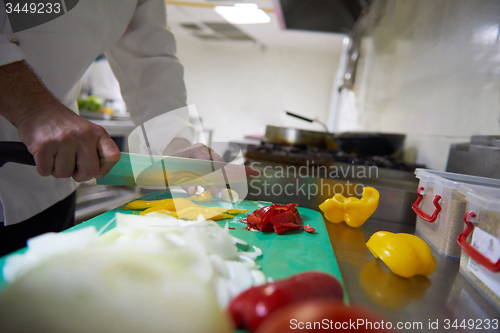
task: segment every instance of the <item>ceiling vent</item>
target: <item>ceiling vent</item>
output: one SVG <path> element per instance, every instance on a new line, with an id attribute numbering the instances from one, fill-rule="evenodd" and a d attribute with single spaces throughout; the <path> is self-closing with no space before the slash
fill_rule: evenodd
<path id="1" fill-rule="evenodd" d="M 253 38 L 249 36 L 235 26 L 229 23 L 217 22 L 201 22 L 197 23 L 183 23 L 179 25 L 188 30 L 192 31 L 194 36 L 203 40 L 219 40 L 242 41 L 249 41 L 256 42 Z"/>
<path id="2" fill-rule="evenodd" d="M 194 31 L 202 31 L 202 28 L 197 25 L 198 24 L 190 23 L 184 23 L 180 24 L 180 26 L 186 29 Z"/>
<path id="3" fill-rule="evenodd" d="M 355 22 L 361 14 L 364 7 L 366 7 L 368 0 L 309 0 L 305 1 L 301 0 L 278 0 L 278 17 L 282 26 L 287 29 L 340 33 L 347 33 L 353 28 Z"/>

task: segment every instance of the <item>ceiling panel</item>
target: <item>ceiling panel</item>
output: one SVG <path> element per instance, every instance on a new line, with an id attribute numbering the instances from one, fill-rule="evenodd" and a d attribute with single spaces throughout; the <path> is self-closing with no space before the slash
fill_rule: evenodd
<path id="1" fill-rule="evenodd" d="M 300 31 L 282 30 L 275 13 L 267 11 L 271 18 L 271 22 L 263 24 L 242 24 L 235 26 L 250 38 L 235 35 L 233 39 L 226 38 L 227 43 L 256 43 L 270 47 L 299 48 L 313 51 L 332 52 L 341 52 L 343 35 L 344 34 Z M 167 16 L 170 27 L 179 38 L 187 38 L 204 42 L 209 42 L 215 39 L 218 41 L 224 40 L 224 36 L 219 35 L 212 39 L 210 36 L 214 31 L 202 22 L 210 22 L 211 24 L 222 23 L 227 24 L 228 22 L 224 19 L 211 8 L 205 6 L 212 6 L 215 4 L 228 5 L 237 2 L 233 1 L 189 0 L 191 1 L 167 1 Z M 259 5 L 260 8 L 273 9 L 273 0 L 258 0 L 253 2 Z M 188 29 L 182 26 L 184 24 L 193 24 L 202 28 L 195 33 L 204 35 L 203 40 L 195 36 L 193 29 Z"/>

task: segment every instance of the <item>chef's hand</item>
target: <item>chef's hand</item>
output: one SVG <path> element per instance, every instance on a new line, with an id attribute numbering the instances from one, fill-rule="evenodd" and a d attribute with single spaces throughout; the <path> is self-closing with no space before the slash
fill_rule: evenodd
<path id="1" fill-rule="evenodd" d="M 103 128 L 82 118 L 61 103 L 48 91 L 24 62 L 18 62 L 7 65 L 0 66 L 0 114 L 18 129 L 19 137 L 33 155 L 38 173 L 43 176 L 53 176 L 57 178 L 67 178 L 72 177 L 76 181 L 85 181 L 94 177 L 100 178 L 107 174 L 120 157 L 119 149 Z"/>
<path id="2" fill-rule="evenodd" d="M 34 156 L 37 172 L 44 177 L 52 175 L 56 178 L 67 178 L 71 177 L 78 182 L 86 181 L 94 178 L 103 178 L 120 159 L 120 151 L 114 142 L 103 128 L 77 115 L 60 103 L 54 103 L 34 110 L 20 120 L 17 124 L 19 136 L 30 152 Z"/>
<path id="3" fill-rule="evenodd" d="M 180 157 L 191 158 L 205 160 L 210 160 L 220 162 L 224 162 L 223 158 L 221 157 L 212 149 L 201 143 L 196 143 L 196 144 L 171 154 L 166 151 L 168 155 Z M 210 190 L 211 194 L 216 194 L 222 189 L 226 187 L 222 185 L 212 185 L 205 187 L 205 190 Z M 175 140 L 166 148 L 171 150 L 173 145 L 179 146 L 183 144 L 180 140 L 184 141 L 188 144 L 188 140 L 178 139 L 173 139 Z M 197 186 L 182 187 L 188 194 L 193 195 L 197 192 Z"/>

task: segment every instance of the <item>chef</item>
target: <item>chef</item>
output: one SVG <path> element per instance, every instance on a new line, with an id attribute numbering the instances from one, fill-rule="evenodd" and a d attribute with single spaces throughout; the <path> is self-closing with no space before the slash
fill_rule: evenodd
<path id="1" fill-rule="evenodd" d="M 100 54 L 105 54 L 120 84 L 123 97 L 135 124 L 139 125 L 161 115 L 164 153 L 173 152 L 190 147 L 195 132 L 189 122 L 188 114 L 180 109 L 186 106 L 186 93 L 183 77 L 183 68 L 176 57 L 176 45 L 173 35 L 166 25 L 165 2 L 161 0 L 87 0 L 71 1 L 73 8 L 62 7 L 64 14 L 40 25 L 16 32 L 8 14 L 14 9 L 8 1 L 0 1 L 0 141 L 22 141 L 34 156 L 36 167 L 9 163 L 0 168 L 0 225 L 0 256 L 27 245 L 26 239 L 47 231 L 60 231 L 74 224 L 75 192 L 79 182 L 102 177 L 107 174 L 120 157 L 119 149 L 104 129 L 76 115 L 76 99 L 80 91 L 80 79 L 93 60 Z M 207 147 L 197 145 L 190 157 L 205 158 Z M 177 110 L 171 121 L 166 121 L 171 110 Z"/>

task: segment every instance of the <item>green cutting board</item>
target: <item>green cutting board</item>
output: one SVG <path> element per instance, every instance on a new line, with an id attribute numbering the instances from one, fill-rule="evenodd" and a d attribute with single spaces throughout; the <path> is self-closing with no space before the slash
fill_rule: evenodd
<path id="1" fill-rule="evenodd" d="M 309 224 L 317 231 L 311 234 L 299 229 L 293 230 L 281 235 L 269 232 L 254 232 L 242 229 L 247 225 L 238 221 L 246 216 L 246 214 L 238 214 L 233 219 L 217 221 L 223 227 L 227 221 L 230 228 L 235 228 L 229 232 L 234 236 L 244 240 L 249 244 L 249 251 L 253 251 L 251 246 L 256 246 L 262 250 L 263 254 L 257 261 L 266 277 L 271 277 L 275 280 L 287 277 L 305 271 L 320 271 L 334 275 L 342 283 L 341 275 L 332 248 L 322 215 L 318 212 L 310 209 L 297 207 L 305 225 Z M 98 231 L 101 228 L 113 218 L 116 212 L 131 214 L 133 211 L 123 211 L 123 205 L 69 229 L 74 230 L 94 225 Z M 233 208 L 248 209 L 250 213 L 264 205 L 270 205 L 270 202 L 245 201 L 238 204 Z M 172 197 L 168 191 L 150 193 L 140 198 L 140 200 L 158 200 Z M 207 203 L 199 203 L 208 206 L 216 206 L 221 204 L 218 200 Z M 0 267 L 3 273 L 3 266 L 8 256 L 0 258 Z M 0 280 L 0 290 L 6 286 L 2 273 Z M 115 226 L 114 222 L 108 226 L 108 230 Z M 27 249 L 23 249 L 14 253 L 22 253 Z"/>

